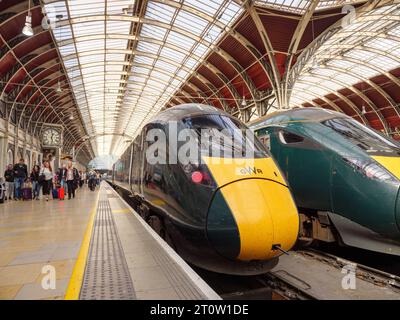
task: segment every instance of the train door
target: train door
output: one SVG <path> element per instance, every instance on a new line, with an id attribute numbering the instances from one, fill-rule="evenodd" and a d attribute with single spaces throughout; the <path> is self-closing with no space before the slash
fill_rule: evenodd
<path id="1" fill-rule="evenodd" d="M 130 152 L 129 151 L 128 170 L 129 168 L 128 175 L 128 182 L 129 188 L 131 192 L 133 191 L 132 188 L 132 170 L 133 152 L 133 143 L 132 143 L 129 148 Z"/>
<path id="2" fill-rule="evenodd" d="M 318 143 L 301 135 L 282 128 L 276 128 L 271 136 L 271 150 L 279 164 L 288 181 L 298 206 L 304 208 L 311 208 L 321 210 L 328 210 L 330 207 L 330 186 L 329 186 L 331 166 L 331 160 L 325 149 Z"/>
<path id="3" fill-rule="evenodd" d="M 165 160 L 166 145 L 161 139 L 162 134 L 165 138 L 165 134 L 162 125 L 155 123 L 153 123 L 148 125 L 144 131 L 143 141 L 142 166 L 142 178 L 141 178 L 143 193 L 153 204 L 161 203 L 163 197 L 165 180 L 164 173 Z M 147 141 L 146 137 L 150 130 L 157 130 L 157 131 L 154 137 L 154 141 Z M 154 149 L 149 147 L 155 145 Z"/>

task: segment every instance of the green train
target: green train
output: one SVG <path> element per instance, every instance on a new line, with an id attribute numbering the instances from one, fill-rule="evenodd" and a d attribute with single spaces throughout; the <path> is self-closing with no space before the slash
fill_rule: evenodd
<path id="1" fill-rule="evenodd" d="M 300 231 L 299 242 L 306 245 L 318 240 L 389 254 L 400 255 L 400 200 L 399 196 L 400 178 L 400 143 L 362 124 L 350 117 L 340 113 L 319 108 L 298 108 L 269 115 L 249 124 L 256 135 L 272 153 L 288 181 L 300 213 Z"/>

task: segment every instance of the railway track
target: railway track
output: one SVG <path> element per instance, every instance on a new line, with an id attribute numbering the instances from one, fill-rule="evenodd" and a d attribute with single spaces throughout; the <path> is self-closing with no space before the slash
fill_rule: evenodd
<path id="1" fill-rule="evenodd" d="M 252 284 L 242 290 L 221 294 L 222 299 L 262 299 L 285 300 L 300 300 L 353 299 L 378 299 L 385 299 L 400 300 L 400 277 L 392 274 L 350 261 L 331 254 L 312 249 L 291 252 L 289 256 L 284 256 L 276 268 L 266 274 L 247 278 Z M 243 282 L 243 278 L 239 277 L 240 281 Z M 342 286 L 344 281 L 347 286 Z M 258 283 L 259 287 L 254 284 Z"/>
<path id="2" fill-rule="evenodd" d="M 267 300 L 274 299 L 307 300 L 346 299 L 393 299 L 400 300 L 400 277 L 338 256 L 330 253 L 308 248 L 307 250 L 291 251 L 289 255 L 282 256 L 278 265 L 273 270 L 266 274 L 258 276 L 232 276 L 213 273 L 192 266 L 201 277 L 224 299 L 258 299 Z M 348 289 L 342 285 L 346 276 L 349 280 Z M 352 289 L 352 278 L 355 285 Z"/>

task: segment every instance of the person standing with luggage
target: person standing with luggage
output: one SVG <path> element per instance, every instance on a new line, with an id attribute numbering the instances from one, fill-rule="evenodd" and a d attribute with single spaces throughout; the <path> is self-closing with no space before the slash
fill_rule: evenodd
<path id="1" fill-rule="evenodd" d="M 4 174 L 5 180 L 6 189 L 5 200 L 12 200 L 14 197 L 15 199 L 14 184 L 14 174 L 13 165 L 11 164 L 9 164 L 6 169 Z"/>
<path id="2" fill-rule="evenodd" d="M 50 201 L 49 200 L 50 193 L 52 189 L 52 185 L 53 173 L 52 168 L 49 162 L 45 161 L 40 171 L 40 175 L 39 179 L 41 182 L 43 189 L 43 196 L 46 197 L 46 201 Z"/>
<path id="3" fill-rule="evenodd" d="M 33 199 L 39 200 L 40 194 L 40 188 L 41 186 L 39 182 L 40 171 L 40 167 L 37 165 L 35 165 L 32 170 L 30 177 L 31 183 L 32 181 Z"/>
<path id="4" fill-rule="evenodd" d="M 28 176 L 28 170 L 23 158 L 21 158 L 19 162 L 19 163 L 14 166 L 14 176 L 15 190 L 16 200 L 22 200 L 22 190 L 24 182 L 27 180 Z"/>
<path id="5" fill-rule="evenodd" d="M 64 190 L 66 193 L 68 188 L 67 179 L 67 166 L 65 163 L 61 166 L 63 167 L 59 169 L 58 174 L 58 180 L 61 188 L 64 188 Z"/>
<path id="6" fill-rule="evenodd" d="M 77 169 L 73 167 L 73 165 L 71 161 L 68 162 L 67 171 L 67 175 L 68 195 L 68 200 L 72 199 L 71 198 L 71 197 L 75 198 L 75 191 L 77 187 L 79 179 L 79 173 Z"/>

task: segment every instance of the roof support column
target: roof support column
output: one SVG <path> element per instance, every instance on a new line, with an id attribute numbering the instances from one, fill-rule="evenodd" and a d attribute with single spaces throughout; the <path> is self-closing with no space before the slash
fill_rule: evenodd
<path id="1" fill-rule="evenodd" d="M 9 138 L 7 133 L 1 135 L 0 138 L 0 165 L 1 171 L 0 176 L 3 177 L 4 171 L 4 170 L 8 164 L 8 144 Z"/>
<path id="2" fill-rule="evenodd" d="M 291 42 L 289 46 L 288 54 L 286 62 L 285 73 L 283 78 L 282 89 L 283 91 L 284 103 L 286 107 L 289 107 L 289 103 L 290 99 L 291 91 L 289 88 L 289 79 L 291 68 L 293 61 L 298 49 L 300 42 L 309 23 L 312 19 L 315 10 L 320 2 L 320 0 L 311 1 L 305 13 L 302 17 L 297 26 L 295 32 L 292 37 Z"/>
<path id="3" fill-rule="evenodd" d="M 267 55 L 270 68 L 268 73 L 269 79 L 275 94 L 277 102 L 278 108 L 286 108 L 283 92 L 283 87 L 281 84 L 281 75 L 279 70 L 277 64 L 275 57 L 274 50 L 264 25 L 257 11 L 253 1 L 249 1 L 246 5 L 247 11 L 255 24 L 261 38 Z"/>

